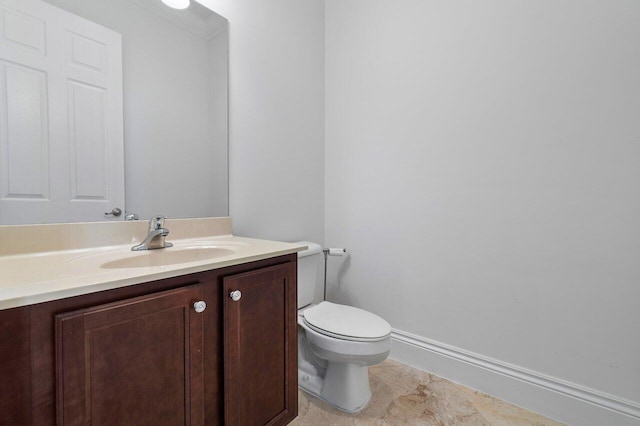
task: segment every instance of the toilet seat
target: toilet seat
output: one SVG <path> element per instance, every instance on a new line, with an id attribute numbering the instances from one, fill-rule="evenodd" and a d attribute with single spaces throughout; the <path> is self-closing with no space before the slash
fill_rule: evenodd
<path id="1" fill-rule="evenodd" d="M 321 302 L 321 303 L 303 311 L 302 315 L 305 325 L 317 332 L 337 339 L 362 342 L 370 342 L 384 340 L 390 335 L 391 327 L 385 320 L 370 312 L 349 306 L 341 305 L 328 302 Z"/>

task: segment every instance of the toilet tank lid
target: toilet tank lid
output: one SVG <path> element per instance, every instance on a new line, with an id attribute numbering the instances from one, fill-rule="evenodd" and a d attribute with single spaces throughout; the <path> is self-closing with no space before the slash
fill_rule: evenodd
<path id="1" fill-rule="evenodd" d="M 300 241 L 293 243 L 295 244 L 308 246 L 308 248 L 299 252 L 298 253 L 298 258 L 305 257 L 311 255 L 317 254 L 322 252 L 322 248 L 319 244 L 307 241 Z"/>

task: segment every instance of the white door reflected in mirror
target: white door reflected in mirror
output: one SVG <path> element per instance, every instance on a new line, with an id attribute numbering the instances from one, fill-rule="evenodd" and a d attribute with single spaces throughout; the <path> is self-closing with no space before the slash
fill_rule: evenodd
<path id="1" fill-rule="evenodd" d="M 228 21 L 194 0 L 184 11 L 168 7 L 159 0 L 0 0 L 0 89 L 0 115 L 0 225 L 112 220 L 122 220 L 134 213 L 144 220 L 159 212 L 171 218 L 228 216 Z M 110 44 L 85 31 L 91 25 L 121 36 L 121 55 L 115 60 Z M 72 16 L 79 27 L 58 34 L 53 31 L 65 19 L 39 16 L 39 9 Z M 121 77 L 120 110 L 116 111 L 110 98 L 117 96 L 105 77 L 97 78 L 100 69 Z M 65 65 L 64 74 L 49 67 L 47 60 L 57 55 Z M 117 207 L 123 210 L 122 216 L 104 215 Z M 70 213 L 83 205 L 90 214 Z M 110 170 L 119 165 L 122 170 L 117 173 Z"/>
<path id="2" fill-rule="evenodd" d="M 6 43 L 0 44 L 0 80 L 6 89 L 0 99 L 0 127 L 7 130 L 0 133 L 0 156 L 3 160 L 1 173 L 0 224 L 10 224 L 79 221 L 119 220 L 116 215 L 104 215 L 117 206 L 124 206 L 125 199 L 124 188 L 122 38 L 118 33 L 43 2 L 30 0 L 17 2 L 0 1 Z"/>

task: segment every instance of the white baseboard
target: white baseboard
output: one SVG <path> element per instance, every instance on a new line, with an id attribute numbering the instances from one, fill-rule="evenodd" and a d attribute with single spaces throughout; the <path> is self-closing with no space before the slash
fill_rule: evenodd
<path id="1" fill-rule="evenodd" d="M 551 418 L 572 425 L 598 426 L 607 425 L 623 426 L 640 425 L 640 403 L 628 400 L 596 390 L 478 354 L 454 347 L 400 330 L 394 329 L 392 333 L 393 343 L 391 357 L 399 361 L 491 395 Z"/>

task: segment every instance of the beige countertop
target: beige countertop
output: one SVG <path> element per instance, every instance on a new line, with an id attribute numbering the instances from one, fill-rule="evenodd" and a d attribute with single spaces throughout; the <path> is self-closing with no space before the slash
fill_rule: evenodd
<path id="1" fill-rule="evenodd" d="M 6 309 L 122 287 L 155 280 L 205 271 L 298 252 L 307 247 L 296 244 L 240 237 L 231 235 L 231 223 L 229 218 L 212 218 L 205 220 L 200 219 L 168 220 L 166 226 L 171 232 L 166 240 L 174 243 L 173 247 L 150 251 L 132 252 L 130 248 L 146 235 L 146 222 L 142 227 L 136 223 L 133 233 L 138 235 L 132 237 L 132 225 L 128 223 L 67 224 L 63 225 L 35 225 L 11 227 L 7 226 L 0 227 L 0 240 L 2 244 L 0 251 L 0 309 Z M 18 247 L 13 254 L 7 246 L 13 243 Z M 24 238 L 36 238 L 31 244 L 25 243 Z M 62 241 L 57 245 L 50 242 L 57 238 Z M 170 238 L 173 234 L 172 227 L 176 229 L 175 238 Z"/>

